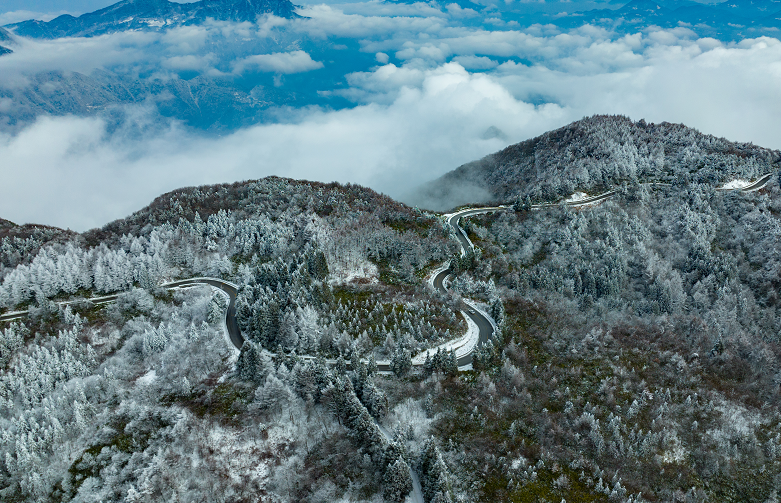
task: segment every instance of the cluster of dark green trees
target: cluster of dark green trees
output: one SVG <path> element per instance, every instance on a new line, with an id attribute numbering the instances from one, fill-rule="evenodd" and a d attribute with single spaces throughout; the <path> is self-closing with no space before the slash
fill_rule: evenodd
<path id="1" fill-rule="evenodd" d="M 329 369 L 323 359 L 318 359 L 296 365 L 293 371 L 296 392 L 304 399 L 319 403 L 328 408 L 347 429 L 354 442 L 370 456 L 383 482 L 383 492 L 386 499 L 395 502 L 402 502 L 413 488 L 407 452 L 401 444 L 386 437 L 374 419 L 385 415 L 388 409 L 387 400 L 384 394 L 372 381 L 377 368 L 354 360 L 351 364 L 354 370 L 347 372 L 345 362 L 336 365 L 333 370 Z"/>
<path id="2" fill-rule="evenodd" d="M 330 291 L 323 281 L 328 276 L 328 267 L 323 252 L 314 248 L 310 248 L 303 253 L 295 255 L 286 263 L 280 259 L 263 263 L 256 257 L 251 264 L 252 274 L 242 288 L 237 299 L 237 321 L 245 337 L 272 351 L 276 351 L 280 346 L 288 350 L 297 348 L 298 339 L 291 326 L 296 308 L 305 305 L 319 306 L 330 297 Z"/>
<path id="3" fill-rule="evenodd" d="M 449 488 L 448 475 L 448 469 L 436 444 L 433 438 L 429 438 L 424 445 L 417 467 L 420 479 L 421 487 L 425 500 L 430 503 L 451 503 L 452 499 Z"/>
<path id="4" fill-rule="evenodd" d="M 446 351 L 441 350 L 441 348 L 437 348 L 437 350 L 432 357 L 427 351 L 426 359 L 423 366 L 424 375 L 428 376 L 436 372 L 440 372 L 450 376 L 455 376 L 458 372 L 458 364 L 454 350 Z"/>

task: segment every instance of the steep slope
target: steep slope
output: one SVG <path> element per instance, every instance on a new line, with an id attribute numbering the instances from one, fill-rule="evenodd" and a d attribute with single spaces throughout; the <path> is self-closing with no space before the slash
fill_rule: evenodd
<path id="1" fill-rule="evenodd" d="M 277 16 L 289 18 L 297 16 L 294 12 L 295 6 L 288 0 L 203 0 L 192 3 L 178 3 L 165 0 L 124 0 L 108 7 L 77 17 L 69 15 L 62 15 L 48 22 L 36 20 L 30 20 L 9 25 L 17 35 L 35 38 L 55 38 L 71 36 L 93 36 L 125 30 L 158 30 L 177 26 L 201 23 L 210 18 L 218 21 L 253 22 L 262 14 L 273 14 Z"/>
<path id="2" fill-rule="evenodd" d="M 29 252 L 28 263 L 0 270 L 0 304 L 8 310 L 29 312 L 22 319 L 0 323 L 0 501 L 133 501 L 138 488 L 153 487 L 153 501 L 333 501 L 346 492 L 360 494 L 362 500 L 382 501 L 382 494 L 397 495 L 388 501 L 400 501 L 410 491 L 407 443 L 423 444 L 427 431 L 411 432 L 404 439 L 386 438 L 375 423 L 388 413 L 388 400 L 374 365 L 348 375 L 338 366 L 332 371 L 323 362 L 299 360 L 296 354 L 387 359 L 388 350 L 400 353 L 438 342 L 466 328 L 422 279 L 430 265 L 442 263 L 459 248 L 440 219 L 403 205 L 364 187 L 269 178 L 234 184 L 181 189 L 161 196 L 139 212 L 72 240 Z M 236 285 L 238 322 L 246 340 L 239 355 L 222 334 L 225 302 L 208 288 L 160 288 L 168 279 L 218 276 Z M 204 448 L 217 453 L 198 465 L 173 461 L 189 451 L 200 460 Z M 273 362 L 263 348 L 291 355 L 285 364 Z M 105 304 L 91 294 L 122 291 Z M 56 296 L 74 301 L 58 308 Z M 19 227 L 0 220 L 0 230 Z M 337 472 L 321 469 L 331 465 L 345 467 Z M 213 443 L 211 432 L 226 440 Z"/>
<path id="3" fill-rule="evenodd" d="M 10 33 L 6 30 L 0 27 L 0 56 L 14 52 L 5 46 L 13 44 L 13 39 Z"/>
<path id="4" fill-rule="evenodd" d="M 778 153 L 709 137 L 679 125 L 648 126 L 619 117 L 595 117 L 525 142 L 495 162 L 532 155 L 539 168 L 528 185 L 584 160 L 588 174 L 616 163 L 615 149 L 662 148 L 662 160 L 646 170 L 651 176 L 678 176 L 673 184 L 620 186 L 600 205 L 577 209 L 555 205 L 532 211 L 504 211 L 467 217 L 461 222 L 476 251 L 462 257 L 445 219 L 405 206 L 366 188 L 276 178 L 171 191 L 123 220 L 22 254 L 23 263 L 0 268 L 0 308 L 30 315 L 0 324 L 0 496 L 2 501 L 255 501 L 403 501 L 410 488 L 409 467 L 414 465 L 425 501 L 775 502 L 781 473 L 781 298 L 781 188 L 775 175 L 761 192 L 716 191 L 721 178 L 773 158 Z M 495 336 L 474 354 L 473 371 L 459 372 L 438 352 L 420 369 L 409 370 L 409 353 L 449 339 L 466 329 L 454 313 L 459 296 L 483 303 L 497 324 Z M 236 318 L 246 342 L 238 354 L 223 335 L 224 299 L 206 287 L 170 290 L 159 286 L 175 278 L 217 277 L 236 286 Z M 451 258 L 450 296 L 429 289 L 423 277 Z M 393 375 L 377 375 L 369 357 L 393 361 Z M 0 219 L 0 237 L 23 228 Z M 100 303 L 96 296 L 117 292 L 115 303 Z M 692 163 L 699 169 L 677 175 Z"/>
<path id="5" fill-rule="evenodd" d="M 476 202 L 471 194 L 480 194 L 482 201 L 493 200 L 507 202 L 519 196 L 529 196 L 535 202 L 555 201 L 576 191 L 592 192 L 627 183 L 649 182 L 718 184 L 736 178 L 752 179 L 767 172 L 779 157 L 779 152 L 749 144 L 735 142 L 705 134 L 680 124 L 635 122 L 624 116 L 593 116 L 517 144 L 477 161 L 466 164 L 421 188 L 411 199 L 416 203 L 430 208 L 443 209 L 460 204 Z"/>

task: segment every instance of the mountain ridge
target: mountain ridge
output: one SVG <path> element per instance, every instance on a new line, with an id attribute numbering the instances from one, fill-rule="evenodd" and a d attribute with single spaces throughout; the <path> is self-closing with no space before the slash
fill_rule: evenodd
<path id="1" fill-rule="evenodd" d="M 707 135 L 685 125 L 665 122 L 655 124 L 640 120 L 635 122 L 624 116 L 595 115 L 513 145 L 475 161 L 467 163 L 420 188 L 410 199 L 416 204 L 434 209 L 445 209 L 462 204 L 492 201 L 507 202 L 519 197 L 530 197 L 533 202 L 557 201 L 577 191 L 597 191 L 642 182 L 721 184 L 732 178 L 754 178 L 767 172 L 781 155 L 778 151 Z M 481 200 L 466 200 L 475 191 L 483 195 Z"/>
<path id="2" fill-rule="evenodd" d="M 0 43 L 8 45 L 12 45 L 14 43 L 13 38 L 10 33 L 6 30 L 0 26 Z M 14 52 L 3 45 L 0 45 L 0 56 Z"/>
<path id="3" fill-rule="evenodd" d="M 585 24 L 591 24 L 608 27 L 620 31 L 635 30 L 640 26 L 655 26 L 663 28 L 688 27 L 696 30 L 699 36 L 711 36 L 721 39 L 732 39 L 765 34 L 772 35 L 781 25 L 781 1 L 771 0 L 753 0 L 727 1 L 712 5 L 687 2 L 680 4 L 669 2 L 656 2 L 652 0 L 633 0 L 616 9 L 596 9 L 578 12 L 552 21 L 558 26 L 571 28 Z"/>
<path id="4" fill-rule="evenodd" d="M 34 38 L 45 38 L 49 39 L 72 36 L 88 37 L 129 30 L 159 30 L 178 26 L 198 24 L 210 19 L 221 21 L 244 22 L 254 22 L 259 15 L 270 14 L 287 18 L 297 17 L 294 11 L 296 7 L 288 0 L 202 0 L 191 3 L 178 3 L 165 0 L 123 0 L 105 8 L 76 17 L 66 14 L 47 22 L 38 20 L 29 20 L 7 25 L 16 35 Z"/>
<path id="5" fill-rule="evenodd" d="M 447 219 L 403 205 L 366 187 L 277 178 L 179 189 L 162 195 L 134 214 L 87 233 L 59 237 L 43 228 L 29 238 L 3 237 L 2 230 L 21 227 L 0 219 L 0 444 L 2 501 L 38 501 L 49 494 L 58 501 L 137 501 L 140 487 L 157 500 L 199 501 L 209 494 L 217 501 L 404 501 L 417 479 L 425 501 L 527 501 L 529 494 L 548 501 L 775 502 L 781 469 L 781 373 L 781 273 L 781 189 L 775 176 L 763 192 L 716 192 L 719 180 L 765 168 L 778 152 L 716 138 L 676 123 L 649 124 L 619 116 L 593 116 L 495 153 L 506 163 L 531 156 L 536 180 L 567 176 L 569 166 L 595 173 L 585 159 L 626 166 L 643 144 L 659 163 L 649 173 L 678 175 L 671 185 L 615 190 L 610 201 L 578 210 L 552 205 L 532 211 L 463 211 Z M 465 333 L 472 307 L 492 318 L 498 330 L 472 353 L 472 370 L 460 371 L 451 357 L 433 350 Z M 238 353 L 224 335 L 228 321 L 244 342 Z M 413 368 L 411 355 L 428 350 L 430 358 Z M 594 183 L 611 184 L 610 173 Z"/>

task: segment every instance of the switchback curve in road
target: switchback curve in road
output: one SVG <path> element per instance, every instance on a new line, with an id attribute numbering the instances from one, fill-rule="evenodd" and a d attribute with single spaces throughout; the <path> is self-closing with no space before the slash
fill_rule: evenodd
<path id="1" fill-rule="evenodd" d="M 236 348 L 240 349 L 244 341 L 243 337 L 237 323 L 236 316 L 235 302 L 237 297 L 238 290 L 238 286 L 230 282 L 218 278 L 206 277 L 197 277 L 165 283 L 159 286 L 162 288 L 169 289 L 200 285 L 206 285 L 218 288 L 227 294 L 229 298 L 229 304 L 226 310 L 225 323 L 231 342 Z M 102 304 L 116 301 L 120 293 L 96 297 L 58 302 L 58 306 L 65 306 L 79 302 L 90 302 L 94 304 Z M 11 321 L 22 318 L 29 315 L 29 310 L 24 310 L 0 315 L 0 321 Z"/>

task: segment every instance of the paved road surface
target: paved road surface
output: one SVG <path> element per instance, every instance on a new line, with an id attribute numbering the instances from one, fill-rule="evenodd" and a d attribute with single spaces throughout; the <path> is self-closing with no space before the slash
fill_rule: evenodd
<path id="1" fill-rule="evenodd" d="M 773 173 L 768 173 L 759 178 L 758 180 L 751 184 L 747 186 L 742 188 L 741 191 L 746 192 L 750 192 L 754 191 L 759 190 L 765 187 L 772 177 Z"/>
<path id="2" fill-rule="evenodd" d="M 173 282 L 162 285 L 165 288 L 171 288 L 201 285 L 208 285 L 218 288 L 227 294 L 230 298 L 225 318 L 226 327 L 232 343 L 238 350 L 243 346 L 244 339 L 238 326 L 236 318 L 236 309 L 235 304 L 238 292 L 238 286 L 230 282 L 215 278 L 202 277 L 183 280 Z"/>

